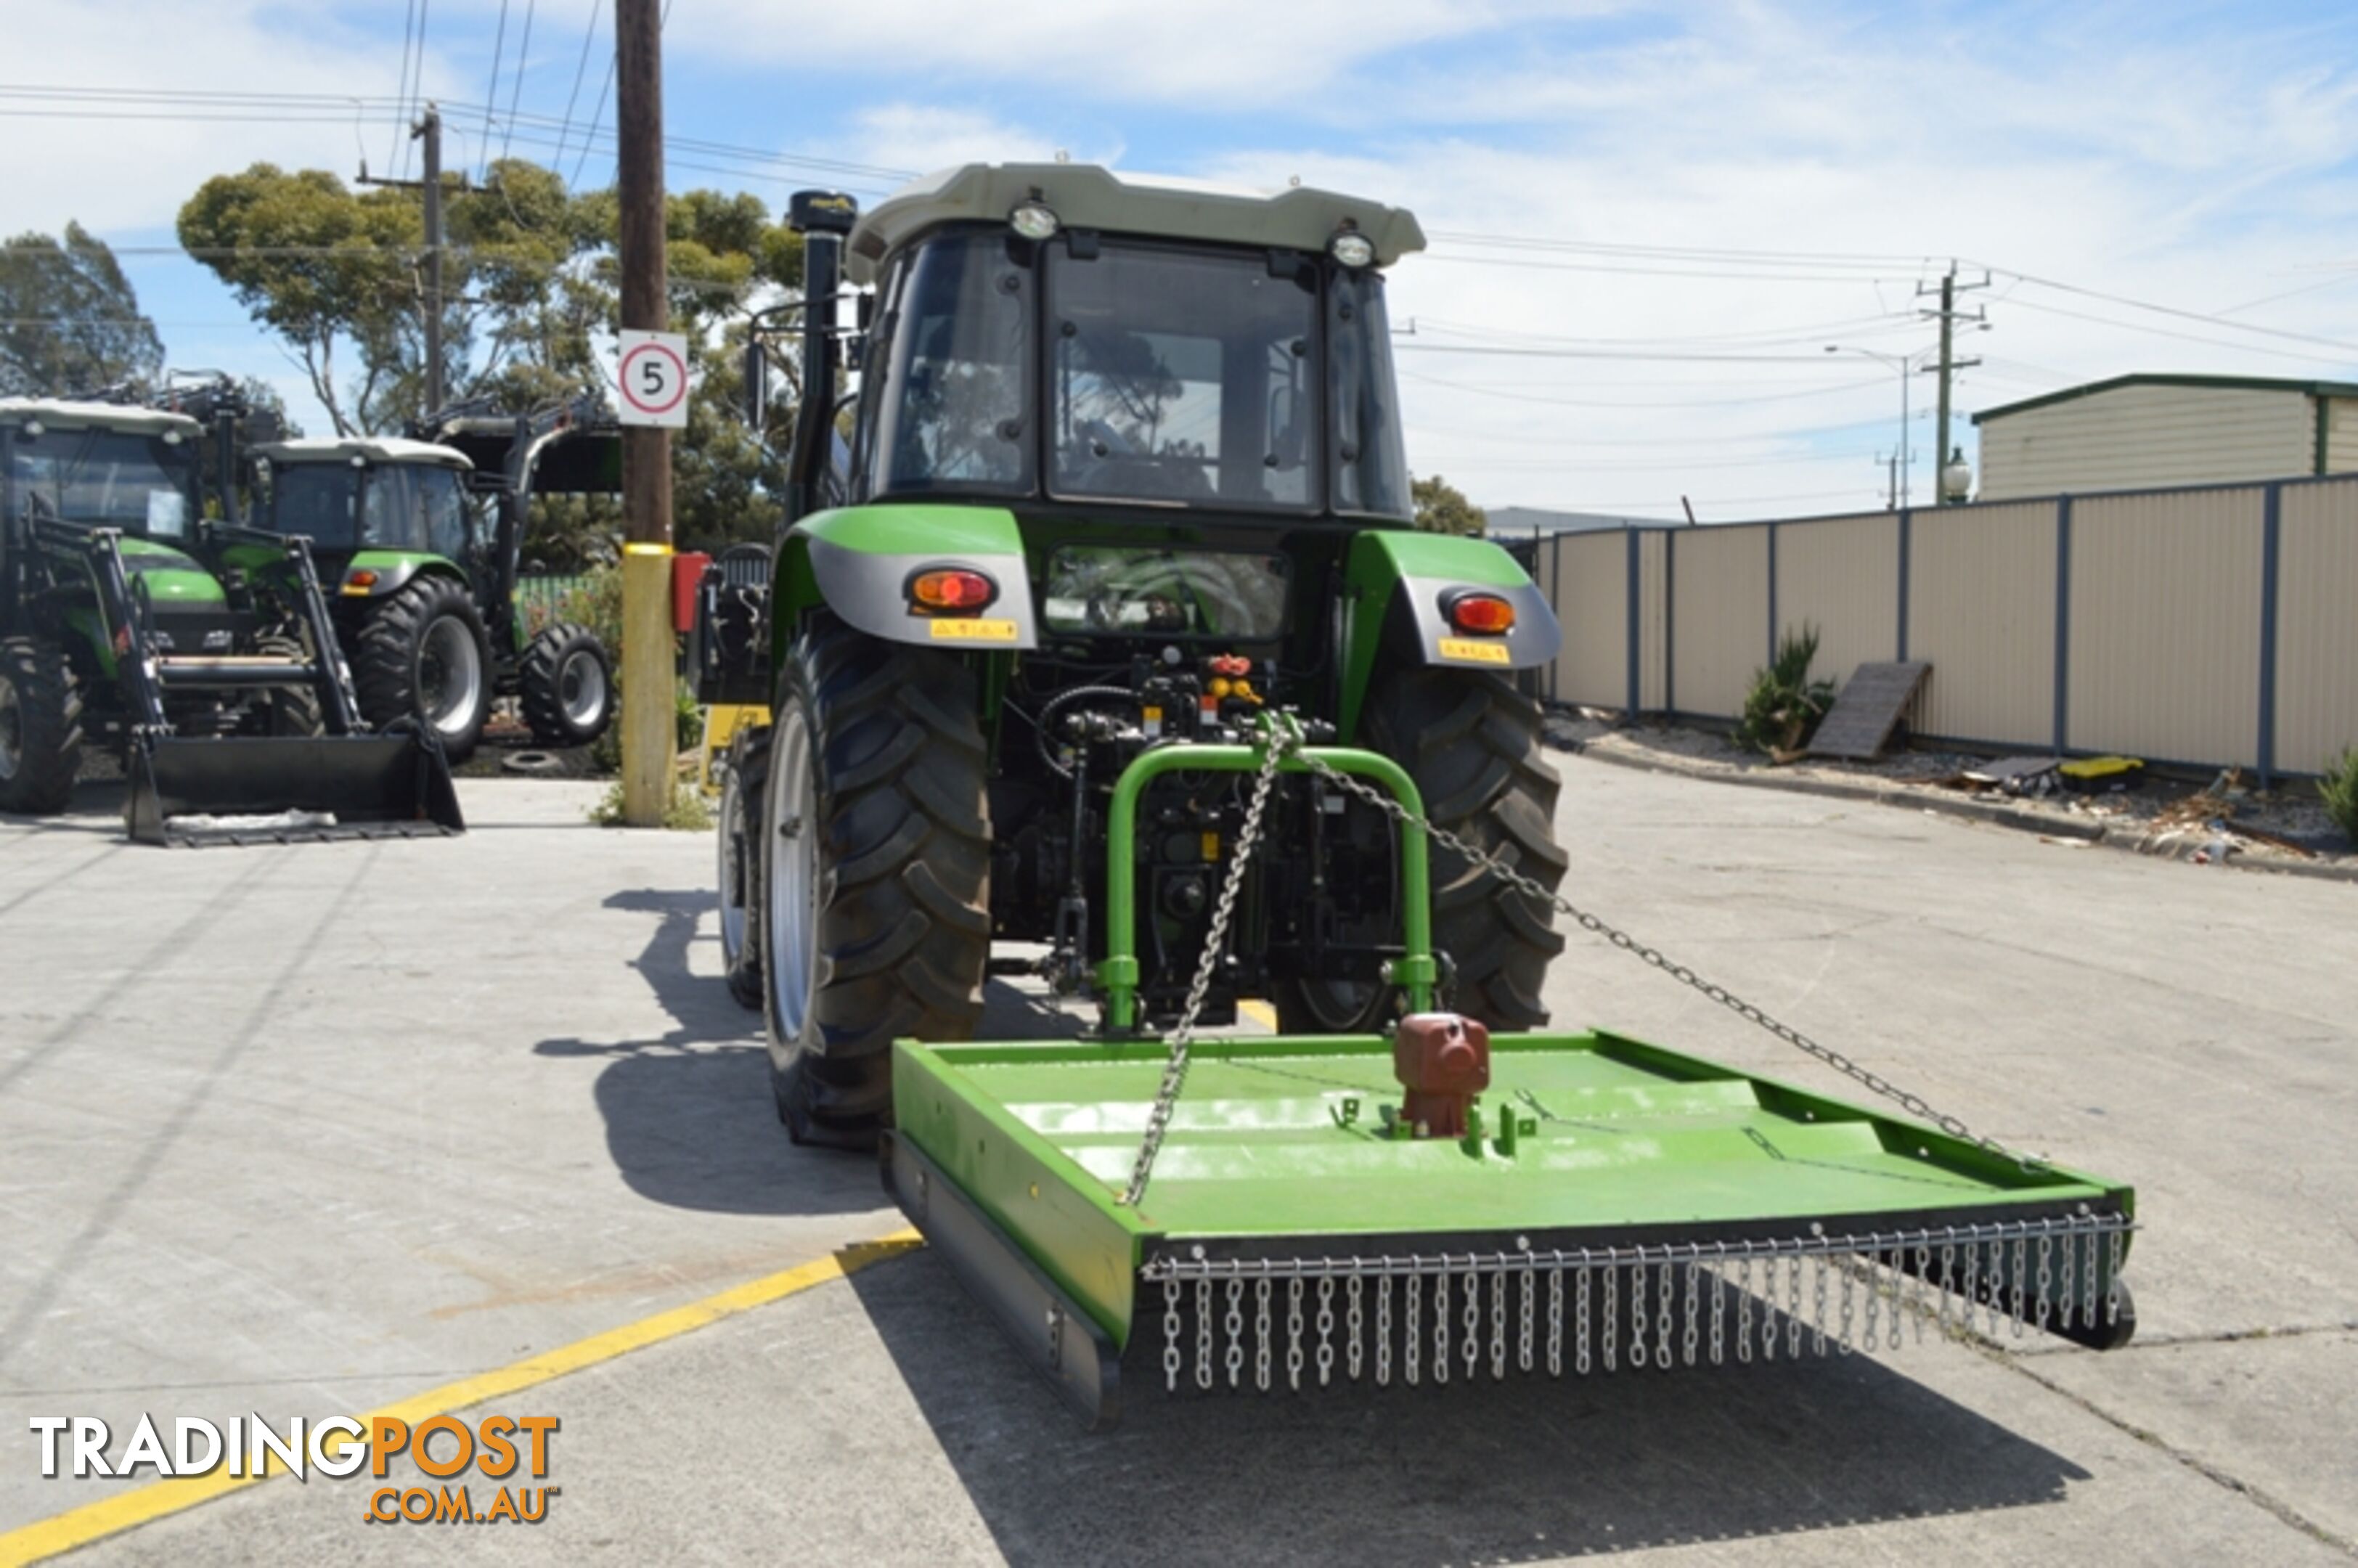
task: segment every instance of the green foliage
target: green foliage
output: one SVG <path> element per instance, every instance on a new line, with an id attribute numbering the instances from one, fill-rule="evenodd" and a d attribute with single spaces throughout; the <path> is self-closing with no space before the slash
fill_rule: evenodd
<path id="1" fill-rule="evenodd" d="M 107 244 L 70 222 L 61 242 L 38 232 L 21 234 L 0 244 L 0 395 L 60 396 L 130 381 L 153 384 L 163 369 L 164 350 L 151 320 L 140 313 L 135 291 Z"/>
<path id="2" fill-rule="evenodd" d="M 1416 527 L 1425 531 L 1480 536 L 1487 526 L 1487 515 L 1481 508 L 1474 506 L 1463 493 L 1438 474 L 1412 480 Z"/>
<path id="3" fill-rule="evenodd" d="M 667 830 L 701 833 L 710 831 L 715 827 L 709 804 L 702 792 L 691 784 L 676 782 L 670 802 L 665 810 L 661 826 Z M 616 778 L 587 813 L 590 821 L 598 826 L 614 827 L 626 826 L 623 783 Z"/>
<path id="4" fill-rule="evenodd" d="M 1801 752 L 1833 702 L 1837 690 L 1832 679 L 1811 679 L 1809 673 L 1821 642 L 1816 627 L 1806 625 L 1797 633 L 1788 633 L 1780 642 L 1771 665 L 1756 671 L 1736 736 L 1746 746 L 1783 761 Z"/>
<path id="5" fill-rule="evenodd" d="M 2329 817 L 2354 845 L 2358 847 L 2358 745 L 2346 749 L 2331 763 L 2317 785 Z"/>

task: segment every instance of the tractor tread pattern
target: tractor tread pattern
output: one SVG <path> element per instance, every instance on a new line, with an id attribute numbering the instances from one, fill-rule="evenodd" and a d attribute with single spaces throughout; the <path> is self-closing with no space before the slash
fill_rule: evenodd
<path id="1" fill-rule="evenodd" d="M 0 784 L 0 810 L 36 815 L 53 815 L 68 809 L 80 770 L 83 740 L 81 694 L 61 647 L 46 638 L 17 636 L 0 640 L 0 666 L 16 690 L 21 726 L 22 758 L 15 777 Z"/>
<path id="2" fill-rule="evenodd" d="M 866 636 L 821 612 L 799 638 L 780 702 L 808 700 L 820 831 L 819 947 L 809 1049 L 781 1041 L 772 1017 L 773 1049 L 785 1057 L 778 1087 L 781 1111 L 798 1141 L 869 1146 L 890 1119 L 890 1049 L 896 1036 L 950 1042 L 969 1038 L 981 1016 L 990 935 L 990 828 L 987 803 L 987 753 L 974 676 L 956 656 Z"/>
<path id="3" fill-rule="evenodd" d="M 1423 795 L 1429 820 L 1508 862 L 1553 892 L 1570 863 L 1552 829 L 1561 779 L 1542 755 L 1541 715 L 1536 704 L 1495 673 L 1405 668 L 1382 676 L 1368 708 L 1371 743 L 1404 765 Z M 1566 945 L 1552 925 L 1552 911 L 1436 843 L 1431 849 L 1434 943 L 1455 965 L 1452 1006 L 1494 1029 L 1529 1030 L 1549 1022 L 1541 990 L 1550 962 Z"/>
<path id="4" fill-rule="evenodd" d="M 443 750 L 452 766 L 471 756 L 490 708 L 490 665 L 487 641 L 479 611 L 462 585 L 438 573 L 418 578 L 374 606 L 365 619 L 352 663 L 358 704 L 363 719 L 379 730 L 400 719 L 415 719 L 423 723 L 417 684 L 419 649 L 428 625 L 444 614 L 455 615 L 469 628 L 483 658 L 485 697 L 473 727 L 463 739 L 443 738 Z"/>
<path id="5" fill-rule="evenodd" d="M 557 748 L 593 744 L 604 732 L 612 718 L 614 681 L 611 657 L 594 632 L 576 623 L 558 622 L 547 625 L 532 639 L 517 668 L 519 707 L 537 743 Z M 578 725 L 565 711 L 560 686 L 560 674 L 568 654 L 586 643 L 604 667 L 608 697 L 603 710 L 590 725 Z"/>

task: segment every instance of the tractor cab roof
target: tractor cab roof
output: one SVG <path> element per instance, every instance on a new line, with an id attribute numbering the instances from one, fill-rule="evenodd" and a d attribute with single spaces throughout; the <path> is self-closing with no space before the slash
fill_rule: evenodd
<path id="1" fill-rule="evenodd" d="M 426 465 L 470 470 L 475 466 L 466 454 L 449 446 L 393 437 L 307 438 L 266 444 L 256 449 L 256 454 L 277 466 L 360 461 L 376 465 Z"/>
<path id="2" fill-rule="evenodd" d="M 1354 228 L 1375 244 L 1375 265 L 1385 265 L 1424 245 L 1424 235 L 1412 212 L 1372 200 L 1306 187 L 1268 190 L 1175 178 L 1124 173 L 1088 164 L 972 164 L 936 172 L 903 187 L 857 220 L 846 248 L 846 273 L 854 284 L 873 284 L 882 259 L 927 230 L 961 220 L 1004 222 L 1018 205 L 1035 202 L 1047 206 L 1065 228 L 1320 253 L 1338 230 Z"/>
<path id="3" fill-rule="evenodd" d="M 37 422 L 50 429 L 103 430 L 146 436 L 174 436 L 191 442 L 203 434 L 203 427 L 195 419 L 179 414 L 126 405 L 53 399 L 0 398 L 0 424 L 17 426 Z"/>

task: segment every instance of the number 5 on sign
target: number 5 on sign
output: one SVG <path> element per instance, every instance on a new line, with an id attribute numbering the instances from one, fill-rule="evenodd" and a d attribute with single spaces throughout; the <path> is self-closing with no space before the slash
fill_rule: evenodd
<path id="1" fill-rule="evenodd" d="M 623 424 L 682 428 L 686 426 L 689 386 L 686 337 L 678 334 L 624 329 L 619 335 L 620 348 L 617 385 L 620 395 L 620 421 Z"/>

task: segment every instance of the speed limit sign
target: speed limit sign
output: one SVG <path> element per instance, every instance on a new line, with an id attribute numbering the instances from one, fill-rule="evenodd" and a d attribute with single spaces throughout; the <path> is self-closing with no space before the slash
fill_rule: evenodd
<path id="1" fill-rule="evenodd" d="M 620 421 L 624 424 L 680 428 L 686 427 L 689 384 L 685 335 L 626 329 L 619 333 L 620 350 L 617 383 L 620 398 Z"/>

